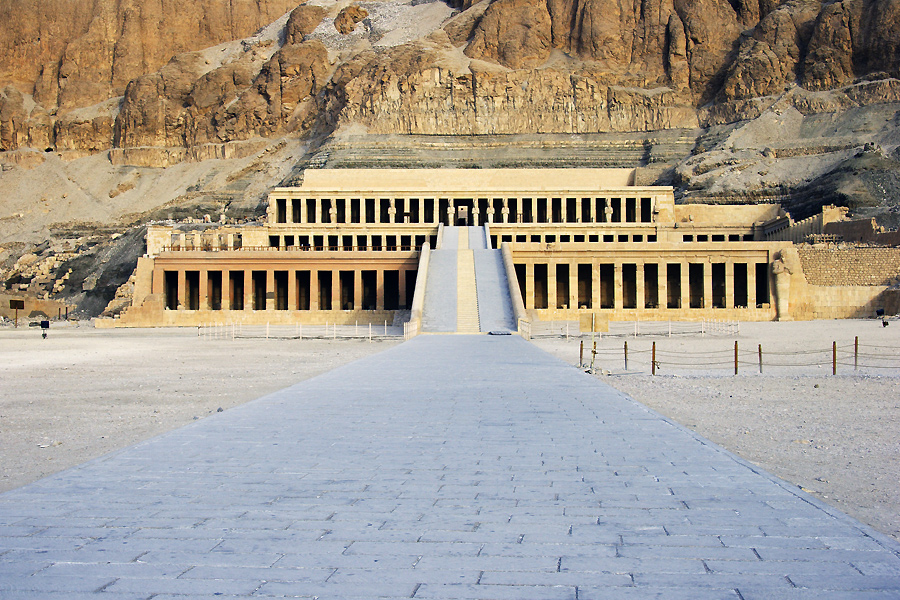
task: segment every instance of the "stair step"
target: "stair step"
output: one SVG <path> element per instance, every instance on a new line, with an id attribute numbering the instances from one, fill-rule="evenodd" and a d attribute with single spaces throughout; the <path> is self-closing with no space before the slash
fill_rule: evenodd
<path id="1" fill-rule="evenodd" d="M 475 276 L 474 255 L 473 251 L 468 249 L 459 249 L 457 253 L 457 332 L 464 333 L 480 333 L 480 327 Z M 468 248 L 468 236 L 466 230 L 462 228 L 460 234 L 460 248 Z"/>

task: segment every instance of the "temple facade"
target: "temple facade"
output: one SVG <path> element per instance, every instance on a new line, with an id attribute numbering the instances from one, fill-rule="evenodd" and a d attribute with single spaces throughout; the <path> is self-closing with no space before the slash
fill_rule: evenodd
<path id="1" fill-rule="evenodd" d="M 216 323 L 378 323 L 407 318 L 423 279 L 429 250 L 441 249 L 445 230 L 462 226 L 483 228 L 487 247 L 505 251 L 509 289 L 518 291 L 525 314 L 518 317 L 533 320 L 684 320 L 721 319 L 746 321 L 868 316 L 887 286 L 814 286 L 803 275 L 803 256 L 784 230 L 794 224 L 777 204 L 729 205 L 675 205 L 672 187 L 635 185 L 634 169 L 310 169 L 299 187 L 276 188 L 269 194 L 266 222 L 245 224 L 209 223 L 153 225 L 148 228 L 146 253 L 135 270 L 133 304 L 117 318 L 97 323 L 101 326 L 180 326 Z"/>

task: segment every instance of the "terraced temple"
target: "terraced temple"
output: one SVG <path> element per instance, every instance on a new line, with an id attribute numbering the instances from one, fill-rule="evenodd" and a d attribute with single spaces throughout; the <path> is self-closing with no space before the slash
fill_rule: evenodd
<path id="1" fill-rule="evenodd" d="M 816 285 L 804 275 L 804 261 L 812 254 L 799 252 L 794 243 L 822 235 L 828 223 L 842 220 L 844 212 L 833 208 L 797 224 L 776 204 L 724 205 L 676 204 L 672 187 L 635 185 L 635 169 L 307 169 L 300 186 L 274 189 L 269 196 L 266 222 L 235 225 L 208 223 L 150 227 L 146 253 L 137 266 L 132 306 L 118 319 L 98 322 L 100 326 L 197 325 L 211 323 L 410 323 L 414 331 L 486 331 L 485 314 L 494 314 L 501 329 L 536 320 L 574 320 L 602 325 L 611 320 L 780 320 L 869 316 L 878 307 L 894 313 L 900 306 L 883 275 L 871 285 L 829 280 L 829 285 Z M 900 273 L 900 251 L 889 249 L 883 259 L 896 266 L 886 271 Z M 434 278 L 419 276 L 430 270 Z"/>

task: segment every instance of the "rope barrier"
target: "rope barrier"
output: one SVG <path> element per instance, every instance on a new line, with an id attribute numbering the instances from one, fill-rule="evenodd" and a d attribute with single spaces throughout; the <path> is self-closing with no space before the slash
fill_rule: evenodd
<path id="1" fill-rule="evenodd" d="M 832 375 L 837 375 L 839 367 L 851 367 L 855 370 L 864 369 L 900 369 L 900 348 L 890 346 L 860 345 L 857 336 L 853 344 L 839 345 L 834 341 L 831 348 L 788 351 L 764 351 L 762 344 L 739 351 L 738 341 L 734 341 L 734 348 L 699 352 L 667 351 L 659 347 L 655 340 L 648 349 L 629 348 L 627 340 L 621 348 L 595 348 L 593 355 L 607 361 L 614 361 L 624 356 L 624 368 L 628 370 L 628 359 L 638 357 L 638 362 L 643 363 L 642 355 L 651 354 L 650 369 L 653 376 L 661 369 L 699 369 L 722 370 L 733 367 L 735 375 L 739 374 L 740 368 L 757 367 L 760 374 L 764 372 L 764 368 L 819 368 L 831 366 Z M 895 354 L 876 353 L 871 351 L 880 347 L 899 351 Z M 886 360 L 895 364 L 883 364 Z"/>

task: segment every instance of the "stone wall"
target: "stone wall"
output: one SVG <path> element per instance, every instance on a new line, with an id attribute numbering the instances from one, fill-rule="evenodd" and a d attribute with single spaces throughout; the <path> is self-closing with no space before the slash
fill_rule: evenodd
<path id="1" fill-rule="evenodd" d="M 821 286 L 888 286 L 900 281 L 900 248 L 821 248 L 802 246 L 798 248 L 803 271 L 810 285 Z"/>

